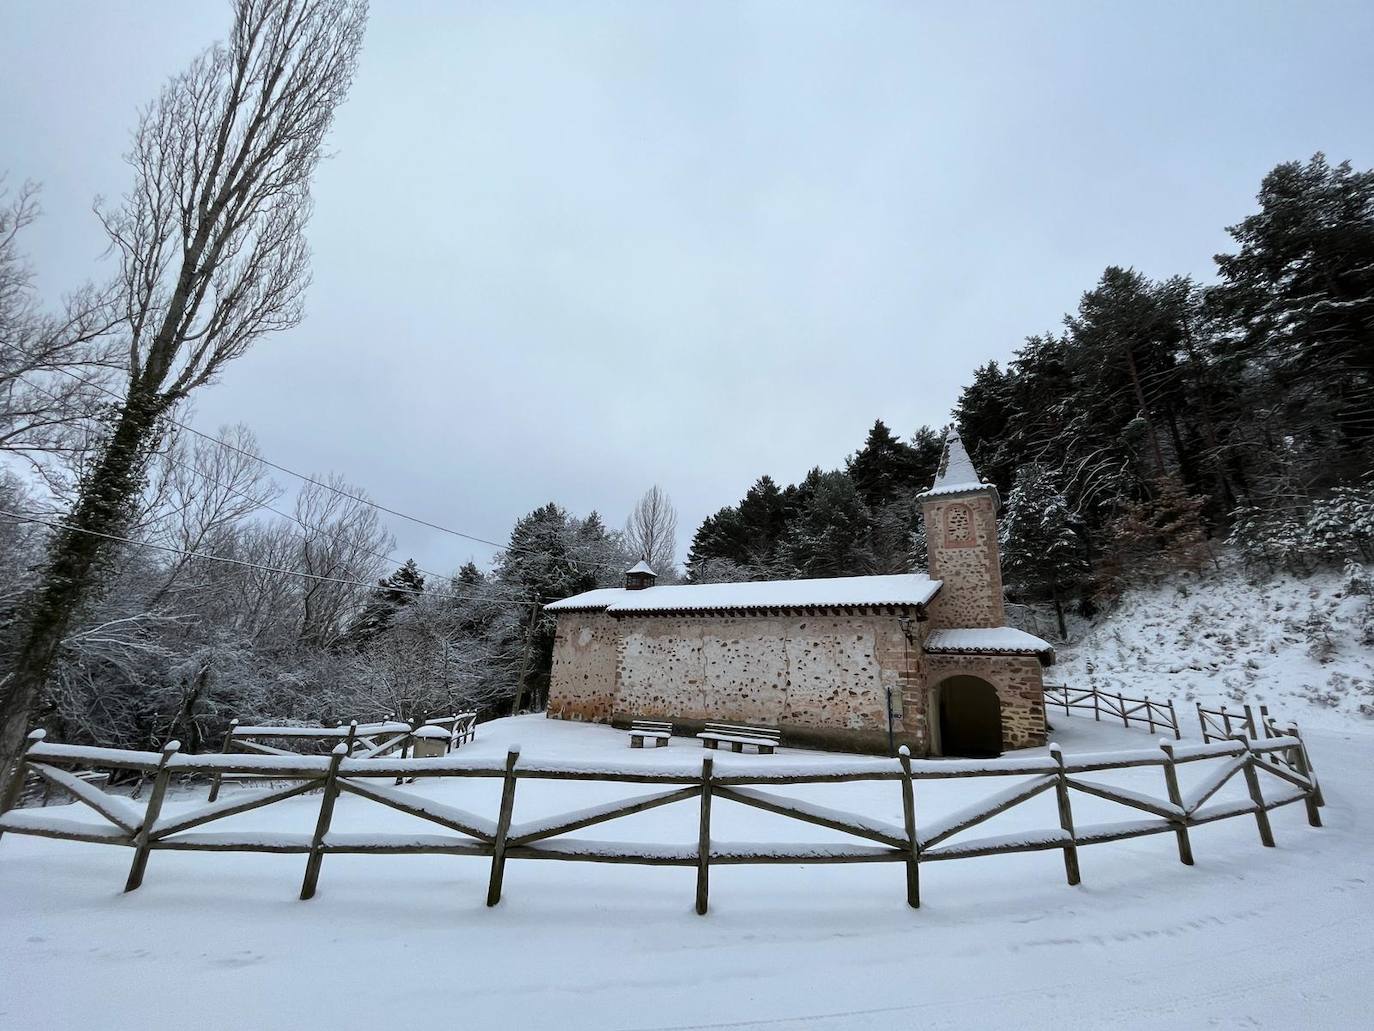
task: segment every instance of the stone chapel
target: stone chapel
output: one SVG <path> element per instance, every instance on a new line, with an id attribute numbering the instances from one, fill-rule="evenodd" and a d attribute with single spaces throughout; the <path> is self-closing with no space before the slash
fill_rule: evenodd
<path id="1" fill-rule="evenodd" d="M 1047 642 L 1005 624 L 997 522 L 998 495 L 994 486 L 980 480 L 957 433 L 950 431 L 934 484 L 921 495 L 929 558 L 929 573 L 734 583 L 655 586 L 655 572 L 643 561 L 626 572 L 625 587 L 592 590 L 545 606 L 557 616 L 548 717 L 623 724 L 636 717 L 670 720 L 681 734 L 696 732 L 708 721 L 777 727 L 785 744 L 886 754 L 904 743 L 918 756 L 983 756 L 1046 743 L 1042 669 L 1054 660 Z"/>

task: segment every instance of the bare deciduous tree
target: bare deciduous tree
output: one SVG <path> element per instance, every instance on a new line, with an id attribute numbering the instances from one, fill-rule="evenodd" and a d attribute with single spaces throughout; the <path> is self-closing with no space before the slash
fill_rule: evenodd
<path id="1" fill-rule="evenodd" d="M 299 641 L 318 647 L 330 647 L 338 641 L 364 599 L 365 589 L 332 581 L 345 579 L 359 585 L 376 581 L 386 565 L 380 556 L 395 549 L 395 541 L 381 521 L 377 509 L 354 498 L 366 497 L 361 489 L 347 484 L 341 477 L 331 476 L 325 481 L 332 490 L 313 482 L 305 483 L 297 497 L 295 518 L 300 529 L 296 532 L 297 552 L 291 567 L 321 578 L 302 582 Z"/>
<path id="2" fill-rule="evenodd" d="M 72 431 L 88 420 L 100 402 L 100 393 L 116 356 L 108 333 L 114 315 L 106 295 L 86 287 L 66 299 L 62 316 L 48 317 L 41 311 L 34 288 L 32 270 L 19 251 L 19 234 L 38 218 L 37 185 L 26 182 L 8 204 L 0 176 L 0 451 L 19 457 L 48 479 L 55 474 L 46 461 L 54 454 L 67 455 L 81 446 Z"/>
<path id="3" fill-rule="evenodd" d="M 675 562 L 677 523 L 677 513 L 668 494 L 657 484 L 640 497 L 626 524 L 625 534 L 627 546 L 651 565 L 661 578 L 671 580 L 675 578 Z"/>
<path id="4" fill-rule="evenodd" d="M 168 568 L 164 580 L 148 602 L 155 606 L 198 564 L 192 554 L 214 549 L 217 537 L 280 497 L 281 489 L 268 478 L 266 467 L 255 457 L 259 454 L 256 439 L 245 425 L 220 428 L 219 439 L 229 442 L 233 447 L 221 447 L 217 442 L 200 438 L 188 444 L 180 435 L 159 455 L 152 491 L 161 503 L 152 514 L 144 537 L 179 552 Z M 213 568 L 205 570 L 209 579 L 215 579 Z"/>
<path id="5" fill-rule="evenodd" d="M 83 475 L 67 526 L 53 535 L 44 576 L 24 605 L 0 705 L 0 778 L 7 778 L 35 706 L 75 612 L 95 592 L 101 559 L 130 516 L 160 423 L 176 405 L 264 334 L 296 325 L 310 272 L 303 230 L 310 211 L 309 185 L 335 112 L 351 84 L 366 20 L 365 0 L 236 0 L 229 43 L 211 47 L 168 84 L 142 117 L 129 156 L 135 183 L 120 206 L 98 210 L 119 265 L 110 300 L 119 319 L 111 331 L 124 354 L 128 385 L 97 458 Z"/>

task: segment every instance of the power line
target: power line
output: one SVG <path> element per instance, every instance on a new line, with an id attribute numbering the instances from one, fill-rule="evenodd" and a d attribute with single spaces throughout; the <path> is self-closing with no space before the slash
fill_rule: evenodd
<path id="1" fill-rule="evenodd" d="M 530 549 L 513 548 L 494 541 L 451 529 L 418 517 L 414 517 L 289 468 L 180 421 L 168 417 L 169 422 L 196 436 L 242 455 L 254 461 L 351 500 L 409 521 L 464 539 L 488 545 L 511 554 L 532 553 Z M 62 367 L 54 366 L 50 369 L 99 391 L 121 403 L 127 401 L 120 394 L 97 382 L 86 379 Z M 586 563 L 601 569 L 618 568 L 619 563 Z M 3 344 L 9 349 L 25 357 L 32 357 L 14 344 Z"/>
<path id="2" fill-rule="evenodd" d="M 221 489 L 228 491 L 251 502 L 255 505 L 310 530 L 323 534 L 352 548 L 356 548 L 373 557 L 391 563 L 397 562 L 395 556 L 374 551 L 356 541 L 351 540 L 322 526 L 311 523 L 295 515 L 282 511 L 264 500 L 253 496 L 232 486 L 221 482 L 205 471 L 174 457 L 170 452 L 163 456 L 168 461 L 208 481 Z M 56 402 L 62 400 L 43 387 L 31 382 L 22 375 L 17 374 L 14 378 Z M 440 581 L 451 580 L 450 576 L 433 572 L 416 565 L 419 571 Z M 94 416 L 80 416 L 92 421 L 96 421 Z M 244 449 L 243 453 L 251 457 L 251 453 Z"/>
<path id="3" fill-rule="evenodd" d="M 333 583 L 369 590 L 379 589 L 387 591 L 485 604 L 514 605 L 522 603 L 492 598 L 477 598 L 444 592 L 389 586 L 384 588 L 358 580 L 316 574 L 200 552 L 184 550 L 84 528 L 63 522 L 44 519 L 34 515 L 0 510 L 0 518 L 6 518 L 16 522 L 36 523 L 51 528 L 81 533 L 133 546 L 145 548 L 179 556 L 217 562 L 316 581 Z"/>

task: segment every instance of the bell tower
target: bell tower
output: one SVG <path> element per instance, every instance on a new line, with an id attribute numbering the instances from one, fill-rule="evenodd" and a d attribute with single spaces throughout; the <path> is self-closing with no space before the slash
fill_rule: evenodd
<path id="1" fill-rule="evenodd" d="M 999 501 L 995 486 L 981 481 L 955 428 L 947 432 L 943 455 L 932 487 L 917 497 L 921 500 L 927 540 L 929 576 L 944 583 L 929 609 L 932 629 L 1002 627 L 1006 624 L 996 515 Z"/>

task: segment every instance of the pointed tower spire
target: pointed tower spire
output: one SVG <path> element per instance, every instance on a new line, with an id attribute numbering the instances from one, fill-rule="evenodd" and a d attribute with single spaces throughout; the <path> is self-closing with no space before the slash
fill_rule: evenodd
<path id="1" fill-rule="evenodd" d="M 973 489 L 983 485 L 965 448 L 957 430 L 952 425 L 946 433 L 945 445 L 935 479 L 932 485 L 932 490 Z"/>

